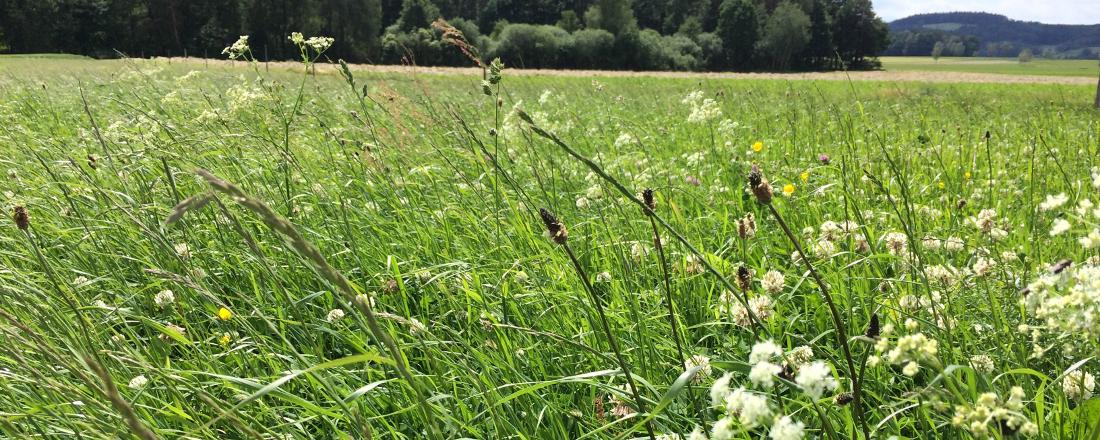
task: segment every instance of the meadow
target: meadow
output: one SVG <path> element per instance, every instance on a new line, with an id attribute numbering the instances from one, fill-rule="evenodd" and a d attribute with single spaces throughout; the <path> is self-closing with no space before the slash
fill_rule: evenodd
<path id="1" fill-rule="evenodd" d="M 234 66 L 140 61 L 0 60 L 0 202 L 7 218 L 0 227 L 0 427 L 8 438 L 367 438 L 592 439 L 1099 438 L 1100 401 L 1093 398 L 1100 332 L 1100 168 L 1100 121 L 1089 86 L 698 79 L 694 78 L 518 76 L 490 67 L 484 77 L 271 68 L 243 61 Z"/>
<path id="2" fill-rule="evenodd" d="M 1097 77 L 1100 72 L 1100 64 L 1095 60 L 1068 60 L 1036 58 L 1024 63 L 1015 58 L 967 57 L 942 57 L 937 60 L 930 57 L 897 57 L 881 57 L 882 68 L 887 71 L 946 72 L 959 72 L 1026 75 Z"/>

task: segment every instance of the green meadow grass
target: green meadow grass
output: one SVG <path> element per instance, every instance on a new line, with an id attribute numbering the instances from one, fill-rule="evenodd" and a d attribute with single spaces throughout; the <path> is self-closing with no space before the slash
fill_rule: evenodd
<path id="1" fill-rule="evenodd" d="M 7 221 L 0 228 L 0 427 L 9 438 L 531 438 L 633 438 L 731 426 L 713 438 L 764 438 L 771 428 L 732 421 L 746 412 L 712 407 L 710 386 L 722 375 L 766 398 L 771 414 L 798 420 L 808 438 L 984 438 L 979 426 L 951 419 L 990 398 L 1011 410 L 981 424 L 993 438 L 1011 438 L 1026 420 L 1036 439 L 1080 438 L 1096 431 L 1096 402 L 1074 391 L 1068 371 L 1096 372 L 1097 340 L 1038 319 L 1020 303 L 1020 290 L 1065 257 L 1081 266 L 1098 252 L 1078 244 L 1098 219 L 1073 213 L 1080 200 L 1097 200 L 1093 179 L 1100 151 L 1100 116 L 1090 107 L 1092 88 L 1082 86 L 629 78 L 509 77 L 483 95 L 479 77 L 357 73 L 352 84 L 338 73 L 305 75 L 291 71 L 125 61 L 0 61 L 0 170 L 5 171 L 0 198 L 6 217 L 24 206 L 30 226 Z M 749 384 L 749 351 L 765 338 L 781 346 L 792 373 L 769 387 Z M 805 394 L 792 352 L 806 345 L 838 384 L 815 399 Z M 919 333 L 939 346 L 915 359 L 916 373 L 886 354 L 899 337 Z M 754 199 L 745 178 L 756 163 L 773 186 L 775 214 Z M 546 207 L 567 227 L 570 255 L 548 236 L 537 209 Z M 696 123 L 685 96 L 699 90 L 722 114 Z M 771 301 L 752 326 L 735 301 L 765 297 Z M 630 197 L 647 187 L 656 193 L 655 222 Z M 859 373 L 860 403 L 842 404 L 853 387 L 849 359 Z M 767 292 L 759 281 L 771 270 L 784 275 L 782 285 Z M 1041 212 L 1046 195 L 1064 193 L 1067 206 Z M 1053 237 L 1048 233 L 1057 218 L 1072 219 L 1072 231 Z M 628 391 L 619 356 L 630 368 L 642 405 Z M 756 234 L 741 239 L 738 222 L 753 213 Z M 780 218 L 813 265 L 798 261 Z M 740 272 L 753 274 L 746 290 L 729 296 Z M 809 268 L 825 283 L 838 314 L 833 315 Z M 973 225 L 996 209 L 992 236 Z M 705 355 L 705 368 L 685 368 L 684 356 Z M 537 132 L 551 132 L 590 165 Z M 673 301 L 679 340 L 674 339 L 667 298 Z M 1014 385 L 1024 392 L 1023 402 L 1008 403 Z M 864 336 L 879 321 L 877 340 Z"/>
<path id="2" fill-rule="evenodd" d="M 1015 58 L 961 57 L 942 57 L 938 60 L 928 57 L 902 57 L 881 57 L 882 69 L 889 71 L 953 72 L 1050 76 L 1068 76 L 1097 77 L 1100 72 L 1100 64 L 1095 60 L 1057 60 L 1036 58 L 1026 63 L 1021 63 Z"/>

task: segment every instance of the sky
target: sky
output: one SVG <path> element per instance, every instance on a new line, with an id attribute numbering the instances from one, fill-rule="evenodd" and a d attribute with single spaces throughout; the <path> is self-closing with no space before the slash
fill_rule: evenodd
<path id="1" fill-rule="evenodd" d="M 968 11 L 987 12 L 1004 15 L 1012 19 L 1057 24 L 1100 24 L 1100 0 L 872 0 L 876 11 L 887 22 L 920 13 Z"/>

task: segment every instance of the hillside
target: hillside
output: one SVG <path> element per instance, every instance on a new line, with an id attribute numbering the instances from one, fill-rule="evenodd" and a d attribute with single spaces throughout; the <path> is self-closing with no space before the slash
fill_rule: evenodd
<path id="1" fill-rule="evenodd" d="M 944 52 L 945 55 L 1015 56 L 1021 49 L 1028 48 L 1037 54 L 1063 58 L 1095 58 L 1100 52 L 1100 25 L 1063 25 L 1013 20 L 1001 15 L 976 12 L 953 12 L 915 15 L 888 23 L 893 43 L 885 54 L 892 55 L 928 55 L 936 41 L 943 41 L 946 47 L 955 42 L 953 49 L 957 53 Z"/>

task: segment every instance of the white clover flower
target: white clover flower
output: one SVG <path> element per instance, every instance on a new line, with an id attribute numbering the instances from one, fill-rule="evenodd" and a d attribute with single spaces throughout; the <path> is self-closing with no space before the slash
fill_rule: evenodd
<path id="1" fill-rule="evenodd" d="M 723 417 L 716 422 L 712 428 L 711 435 L 711 440 L 731 440 L 735 433 L 734 419 L 730 417 Z"/>
<path id="2" fill-rule="evenodd" d="M 984 257 L 979 257 L 974 264 L 972 268 L 974 275 L 979 277 L 983 277 L 991 273 L 996 264 L 995 261 Z"/>
<path id="3" fill-rule="evenodd" d="M 774 270 L 770 270 L 761 278 L 761 284 L 765 291 L 771 294 L 777 294 L 783 290 L 785 283 L 785 278 L 783 274 Z"/>
<path id="4" fill-rule="evenodd" d="M 778 365 L 765 361 L 761 361 L 752 367 L 748 375 L 749 379 L 754 385 L 767 388 L 773 386 L 775 377 L 782 372 L 783 368 Z"/>
<path id="5" fill-rule="evenodd" d="M 821 259 L 826 258 L 832 255 L 836 252 L 836 247 L 834 243 L 830 241 L 824 240 L 817 240 L 812 246 L 812 251 L 815 257 Z"/>
<path id="6" fill-rule="evenodd" d="M 838 385 L 837 381 L 832 375 L 832 371 L 830 367 L 822 361 L 815 361 L 800 368 L 794 382 L 801 387 L 804 393 L 813 399 L 820 399 L 825 392 L 835 389 Z"/>
<path id="7" fill-rule="evenodd" d="M 148 379 L 143 375 L 139 375 L 132 378 L 129 382 L 128 387 L 135 390 L 143 388 L 149 383 Z"/>
<path id="8" fill-rule="evenodd" d="M 713 406 L 718 406 L 724 402 L 726 398 L 730 393 L 730 382 L 732 378 L 732 373 L 726 373 L 713 383 L 710 389 L 709 393 L 711 400 Z"/>
<path id="9" fill-rule="evenodd" d="M 588 198 L 582 196 L 582 197 L 577 198 L 575 204 L 578 209 L 588 209 L 590 206 L 590 202 Z"/>
<path id="10" fill-rule="evenodd" d="M 333 323 L 337 322 L 341 320 L 345 317 L 345 312 L 341 309 L 337 308 L 329 311 L 326 316 L 326 321 L 329 323 Z"/>
<path id="11" fill-rule="evenodd" d="M 771 418 L 773 414 L 766 397 L 753 393 L 746 393 L 742 394 L 738 419 L 746 428 L 751 429 L 764 424 Z"/>
<path id="12" fill-rule="evenodd" d="M 707 440 L 706 436 L 702 430 L 702 428 L 697 426 L 691 433 L 687 438 L 687 440 Z"/>
<path id="13" fill-rule="evenodd" d="M 772 440 L 801 440 L 804 436 L 804 424 L 793 420 L 790 416 L 785 415 L 775 419 L 769 431 L 768 438 Z"/>
<path id="14" fill-rule="evenodd" d="M 173 291 L 165 289 L 159 292 L 155 295 L 154 300 L 155 305 L 162 308 L 171 304 L 175 302 L 175 297 Z"/>
<path id="15" fill-rule="evenodd" d="M 712 369 L 709 357 L 701 354 L 697 354 L 692 356 L 684 362 L 685 371 L 689 370 L 697 366 L 701 368 L 692 379 L 692 383 L 699 383 L 708 378 L 712 373 Z"/>
<path id="16" fill-rule="evenodd" d="M 782 347 L 770 340 L 766 340 L 755 344 L 751 350 L 748 360 L 750 364 L 755 364 L 773 359 L 782 355 Z"/>
<path id="17" fill-rule="evenodd" d="M 997 215 L 996 211 L 992 209 L 982 209 L 976 217 L 971 217 L 970 219 L 971 223 L 983 233 L 989 233 L 995 228 L 995 219 Z"/>
<path id="18" fill-rule="evenodd" d="M 1062 387 L 1064 393 L 1068 399 L 1076 401 L 1082 401 L 1088 399 L 1092 396 L 1095 386 L 1095 379 L 1093 375 L 1085 371 L 1077 370 L 1068 374 L 1063 378 Z"/>
<path id="19" fill-rule="evenodd" d="M 598 273 L 596 277 L 596 282 L 601 283 L 608 283 L 612 281 L 612 276 L 609 272 L 605 271 Z"/>
<path id="20" fill-rule="evenodd" d="M 944 249 L 951 251 L 959 251 L 965 248 L 965 242 L 961 239 L 957 237 L 950 237 L 944 241 Z"/>
<path id="21" fill-rule="evenodd" d="M 888 251 L 893 255 L 903 255 L 907 249 L 908 238 L 904 233 L 898 232 L 891 232 L 884 235 L 882 239 L 885 243 Z"/>
<path id="22" fill-rule="evenodd" d="M 614 142 L 614 146 L 619 148 L 638 142 L 634 135 L 624 132 L 618 136 Z"/>
<path id="23" fill-rule="evenodd" d="M 1062 206 L 1068 202 L 1069 198 L 1065 193 L 1063 193 L 1056 195 L 1047 195 L 1045 201 L 1038 206 L 1041 211 L 1050 211 L 1058 208 Z"/>
<path id="24" fill-rule="evenodd" d="M 178 256 L 185 259 L 191 257 L 191 252 L 189 247 L 187 243 L 179 243 L 174 246 L 174 250 L 177 255 Z"/>
<path id="25" fill-rule="evenodd" d="M 638 260 L 642 259 L 648 255 L 649 251 L 641 242 L 634 242 L 631 246 L 631 255 L 633 259 Z"/>
<path id="26" fill-rule="evenodd" d="M 1087 250 L 1096 248 L 1100 246 L 1100 229 L 1094 229 L 1087 235 L 1079 238 L 1079 242 L 1083 248 Z"/>
<path id="27" fill-rule="evenodd" d="M 970 365 L 977 371 L 981 373 L 991 373 L 995 368 L 993 359 L 989 356 L 984 354 L 981 354 L 970 357 Z"/>
<path id="28" fill-rule="evenodd" d="M 1053 221 L 1049 235 L 1053 237 L 1053 236 L 1057 236 L 1071 229 L 1071 224 L 1065 219 L 1060 218 Z"/>
<path id="29" fill-rule="evenodd" d="M 798 369 L 803 365 L 812 360 L 814 354 L 812 349 L 809 346 L 803 345 L 794 348 L 787 352 L 785 359 L 789 364 L 790 367 Z"/>
<path id="30" fill-rule="evenodd" d="M 914 361 L 910 361 L 903 367 L 902 372 L 903 374 L 910 377 L 914 376 L 918 373 L 919 369 L 919 364 Z"/>

